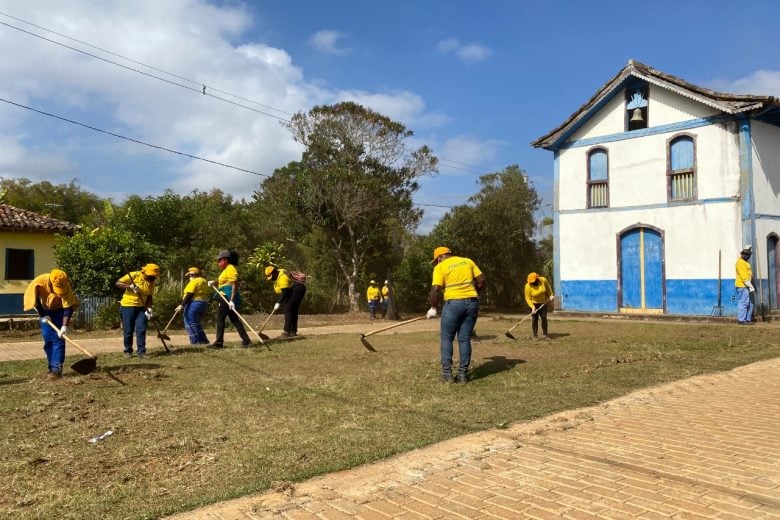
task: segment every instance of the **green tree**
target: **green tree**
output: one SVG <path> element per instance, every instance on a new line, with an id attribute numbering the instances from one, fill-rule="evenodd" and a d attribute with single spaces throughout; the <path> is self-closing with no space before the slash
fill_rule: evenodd
<path id="1" fill-rule="evenodd" d="M 522 300 L 521 292 L 527 273 L 538 265 L 537 246 L 534 240 L 535 226 L 534 216 L 539 206 L 539 198 L 533 186 L 528 182 L 527 175 L 515 164 L 499 172 L 479 177 L 480 191 L 470 198 L 467 205 L 458 206 L 445 215 L 432 231 L 431 236 L 437 244 L 449 246 L 455 254 L 471 257 L 486 275 L 487 285 L 482 299 L 487 305 L 500 306 L 517 306 Z"/>
<path id="2" fill-rule="evenodd" d="M 418 224 L 422 212 L 412 204 L 412 196 L 418 188 L 417 180 L 422 176 L 435 171 L 437 160 L 426 146 L 410 151 L 406 141 L 414 134 L 403 125 L 355 103 L 347 102 L 329 106 L 316 106 L 308 112 L 294 115 L 288 126 L 295 140 L 306 146 L 302 159 L 276 170 L 271 178 L 263 182 L 255 197 L 296 239 L 317 229 L 326 240 L 327 246 L 321 253 L 330 256 L 336 264 L 346 287 L 350 310 L 358 311 L 361 291 L 357 286 L 370 260 L 386 251 L 390 239 L 397 228 L 411 230 Z"/>
<path id="3" fill-rule="evenodd" d="M 74 180 L 67 184 L 54 185 L 48 181 L 34 183 L 27 178 L 19 179 L 0 179 L 0 192 L 4 192 L 3 203 L 76 224 L 89 226 L 98 224 L 104 220 L 103 215 L 104 204 L 102 199 L 96 195 L 81 189 L 78 183 Z"/>

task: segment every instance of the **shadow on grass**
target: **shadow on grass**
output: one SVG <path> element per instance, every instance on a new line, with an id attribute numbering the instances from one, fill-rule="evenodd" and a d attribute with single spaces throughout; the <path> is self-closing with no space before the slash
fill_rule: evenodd
<path id="1" fill-rule="evenodd" d="M 516 365 L 526 363 L 526 361 L 522 359 L 509 359 L 503 356 L 492 356 L 471 371 L 471 379 L 480 379 L 503 371 L 510 370 L 516 366 Z"/>
<path id="2" fill-rule="evenodd" d="M 23 383 L 28 383 L 32 380 L 29 378 L 9 378 L 11 379 L 3 380 L 5 379 L 0 379 L 0 386 L 4 386 L 9 385 Z"/>

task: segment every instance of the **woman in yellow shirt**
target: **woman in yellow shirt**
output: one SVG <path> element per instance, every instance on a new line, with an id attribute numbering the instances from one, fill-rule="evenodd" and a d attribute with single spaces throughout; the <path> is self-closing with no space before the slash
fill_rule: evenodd
<path id="1" fill-rule="evenodd" d="M 229 250 L 221 250 L 217 257 L 217 262 L 222 271 L 219 276 L 217 282 L 218 291 L 222 293 L 225 298 L 220 298 L 216 322 L 216 337 L 213 347 L 221 349 L 224 345 L 224 334 L 225 322 L 228 317 L 241 338 L 243 347 L 249 347 L 251 342 L 243 324 L 235 311 L 240 306 L 241 300 L 237 285 L 239 277 L 237 269 L 233 264 L 236 260 Z M 208 284 L 213 285 L 214 281 Z"/>
<path id="2" fill-rule="evenodd" d="M 537 273 L 533 272 L 528 275 L 525 287 L 525 299 L 529 307 L 532 311 L 532 331 L 534 339 L 538 339 L 538 331 L 539 321 L 541 318 L 542 330 L 542 340 L 549 340 L 548 333 L 547 310 L 547 305 L 554 297 L 552 289 L 546 278 L 539 276 Z"/>
<path id="3" fill-rule="evenodd" d="M 143 359 L 146 355 L 146 333 L 148 321 L 153 317 L 152 304 L 156 280 L 160 275 L 160 268 L 157 264 L 148 263 L 138 271 L 132 271 L 120 278 L 115 285 L 121 289 L 125 289 L 120 305 L 120 312 L 123 324 L 124 342 L 124 355 L 129 359 L 132 355 L 133 335 L 135 331 L 137 343 L 137 356 Z"/>

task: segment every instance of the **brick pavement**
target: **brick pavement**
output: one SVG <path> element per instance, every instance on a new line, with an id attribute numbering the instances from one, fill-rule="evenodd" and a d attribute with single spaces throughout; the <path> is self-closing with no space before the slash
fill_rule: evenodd
<path id="1" fill-rule="evenodd" d="M 299 484 L 277 483 L 273 491 L 224 502 L 172 517 L 177 520 L 270 518 L 277 519 L 441 519 L 448 518 L 511 519 L 595 518 L 752 519 L 780 518 L 780 358 L 741 367 L 729 372 L 695 377 L 631 394 L 598 406 L 558 414 L 505 429 L 464 436 L 363 467 L 320 477 Z"/>

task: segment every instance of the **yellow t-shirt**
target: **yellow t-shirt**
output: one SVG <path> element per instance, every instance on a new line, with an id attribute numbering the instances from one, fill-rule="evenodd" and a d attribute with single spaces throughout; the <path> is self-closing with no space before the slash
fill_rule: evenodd
<path id="1" fill-rule="evenodd" d="M 380 290 L 378 287 L 374 286 L 369 286 L 367 290 L 366 295 L 368 300 L 381 300 L 381 295 Z"/>
<path id="2" fill-rule="evenodd" d="M 478 296 L 474 282 L 475 278 L 483 273 L 472 260 L 464 257 L 451 256 L 434 266 L 432 284 L 434 286 L 440 286 L 444 288 L 444 292 L 443 297 L 445 301 L 455 299 L 461 299 L 474 297 Z"/>
<path id="3" fill-rule="evenodd" d="M 381 292 L 382 295 L 384 299 L 388 299 L 387 298 L 389 295 L 389 287 L 385 285 L 385 286 L 382 287 Z"/>
<path id="4" fill-rule="evenodd" d="M 752 282 L 752 268 L 749 262 L 740 257 L 736 263 L 736 272 L 735 287 L 740 288 L 746 287 L 744 281 L 747 280 Z"/>
<path id="5" fill-rule="evenodd" d="M 130 288 L 125 289 L 120 305 L 124 307 L 144 307 L 146 304 L 147 297 L 152 295 L 155 287 L 155 282 L 147 282 L 140 271 L 135 271 L 121 277 L 117 283 L 128 284 L 132 282 L 138 287 L 139 293 L 137 294 Z"/>
<path id="6" fill-rule="evenodd" d="M 212 291 L 205 278 L 196 276 L 189 281 L 183 290 L 183 296 L 189 293 L 193 295 L 192 298 L 193 301 L 208 301 Z"/>
<path id="7" fill-rule="evenodd" d="M 547 302 L 553 295 L 552 289 L 546 278 L 539 276 L 538 278 L 539 284 L 533 285 L 526 283 L 525 288 L 525 299 L 530 309 L 534 309 L 534 303 L 539 304 Z"/>
<path id="8" fill-rule="evenodd" d="M 292 287 L 293 283 L 291 278 L 284 269 L 279 269 L 278 276 L 274 284 L 274 290 L 276 294 L 280 294 L 283 290 Z"/>
<path id="9" fill-rule="evenodd" d="M 77 306 L 79 302 L 76 296 L 70 287 L 66 293 L 60 296 L 55 293 L 50 282 L 50 273 L 37 276 L 28 286 L 25 291 L 23 301 L 23 307 L 25 311 L 32 310 L 35 306 L 37 297 L 41 300 L 44 308 L 52 310 L 72 308 Z M 36 297 L 36 288 L 39 289 Z"/>
<path id="10" fill-rule="evenodd" d="M 220 274 L 218 278 L 218 288 L 222 288 L 226 285 L 228 285 L 232 282 L 237 282 L 239 277 L 236 267 L 229 263 L 223 270 Z"/>

